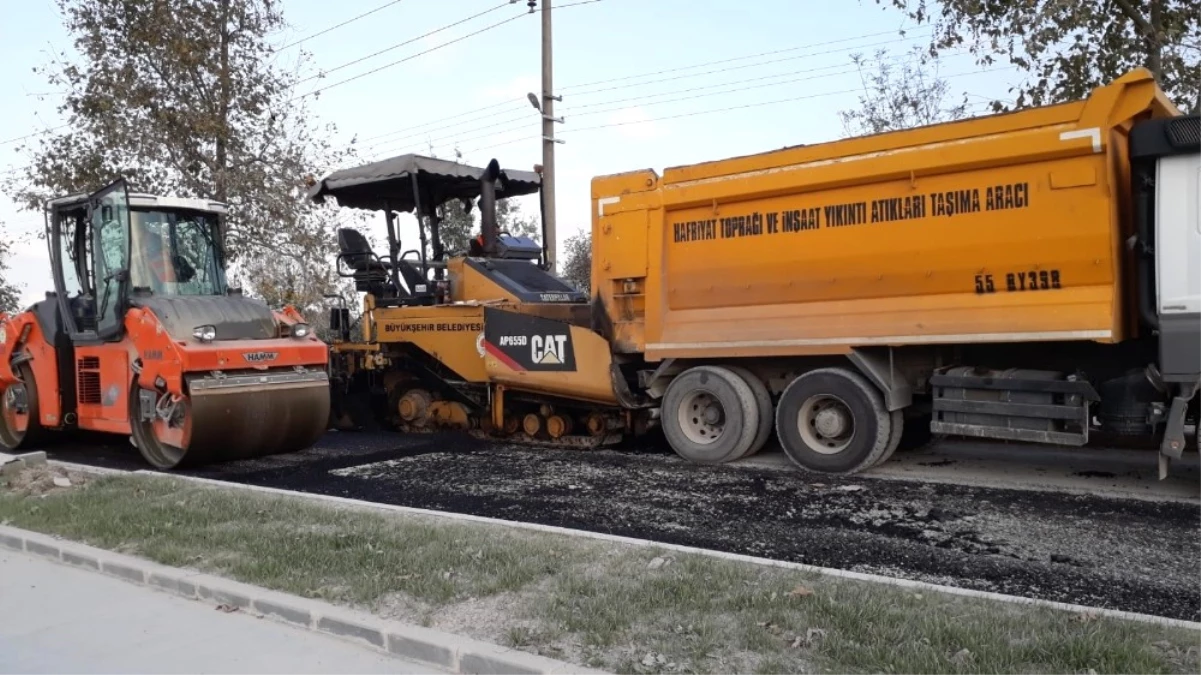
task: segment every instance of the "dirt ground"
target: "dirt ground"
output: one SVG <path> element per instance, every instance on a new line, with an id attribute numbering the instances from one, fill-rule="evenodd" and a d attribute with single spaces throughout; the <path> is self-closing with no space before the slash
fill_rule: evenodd
<path id="1" fill-rule="evenodd" d="M 40 464 L 14 471 L 0 476 L 0 483 L 5 489 L 21 495 L 41 495 L 78 488 L 86 483 L 89 479 L 89 475 L 74 471 L 69 471 L 46 464 Z"/>

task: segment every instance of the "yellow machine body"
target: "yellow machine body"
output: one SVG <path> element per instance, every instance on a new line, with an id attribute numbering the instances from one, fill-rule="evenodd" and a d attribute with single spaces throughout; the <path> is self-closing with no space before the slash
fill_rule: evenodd
<path id="1" fill-rule="evenodd" d="M 612 322 L 615 349 L 657 361 L 665 358 L 845 354 L 856 346 L 1088 340 L 1117 343 L 1137 331 L 1129 307 L 1130 254 L 1124 243 L 1132 234 L 1126 135 L 1136 121 L 1179 114 L 1146 71 L 1137 71 L 1095 91 L 1082 101 L 674 168 L 597 177 L 592 181 L 593 283 Z"/>
<path id="2" fill-rule="evenodd" d="M 412 277 L 410 288 L 436 287 L 431 295 L 378 302 L 388 290 L 348 239 L 342 255 L 357 258 L 356 281 L 366 291 L 363 343 L 343 346 L 381 374 L 388 406 L 405 424 L 433 420 L 505 435 L 561 440 L 582 428 L 588 438 L 636 434 L 659 425 L 676 453 L 699 464 L 725 463 L 755 454 L 774 436 L 791 460 L 806 470 L 850 474 L 879 465 L 921 432 L 1079 446 L 1095 431 L 1158 439 L 1162 463 L 1181 455 L 1187 418 L 1200 422 L 1196 394 L 1201 378 L 1201 274 L 1176 274 L 1154 247 L 1158 237 L 1201 255 L 1196 198 L 1153 187 L 1195 181 L 1199 118 L 1182 116 L 1146 70 L 1137 70 L 1075 102 L 671 168 L 597 176 L 591 183 L 591 297 L 581 297 L 531 260 L 520 241 L 497 238 L 491 191 L 505 186 L 493 161 L 488 173 L 407 156 L 334 174 L 319 189 L 349 206 L 418 205 L 422 199 L 479 195 L 483 226 L 479 249 Z M 422 166 L 446 181 L 461 175 L 482 181 L 475 190 L 419 186 Z M 1183 299 L 1173 307 L 1155 307 L 1158 277 Z M 387 190 L 411 180 L 416 198 Z M 436 242 L 438 218 L 425 209 Z"/>

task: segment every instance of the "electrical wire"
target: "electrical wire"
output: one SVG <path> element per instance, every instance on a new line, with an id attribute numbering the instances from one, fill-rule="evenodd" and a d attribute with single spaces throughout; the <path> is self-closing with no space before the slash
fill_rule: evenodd
<path id="1" fill-rule="evenodd" d="M 65 128 L 70 125 L 64 124 L 59 126 L 32 133 L 21 136 L 0 141 L 0 145 L 5 145 L 18 142 L 23 140 L 50 133 Z"/>
<path id="2" fill-rule="evenodd" d="M 641 86 L 685 79 L 746 69 L 809 58 L 818 55 L 822 56 L 861 49 L 908 41 L 917 38 L 903 38 L 886 41 L 849 47 L 836 50 L 826 50 L 819 52 L 807 53 L 758 63 L 737 65 L 694 73 L 679 75 L 643 82 L 599 88 L 576 93 L 575 96 L 589 95 Z"/>
<path id="3" fill-rule="evenodd" d="M 862 88 L 801 96 L 716 109 L 696 111 L 656 118 L 611 123 L 562 131 L 560 135 L 624 126 L 670 120 L 744 109 L 761 107 L 821 97 L 861 92 Z M 1016 66 L 1005 67 L 981 71 L 959 73 L 952 75 L 940 76 L 940 79 L 949 79 L 964 76 L 1015 70 Z"/>
<path id="4" fill-rule="evenodd" d="M 515 102 L 506 100 L 485 107 L 468 110 L 458 114 L 417 125 L 411 125 L 407 127 L 364 139 L 363 143 L 421 129 L 432 126 L 441 124 L 448 121 L 470 116 L 470 119 L 463 120 L 455 124 L 442 126 L 432 131 L 459 126 L 492 116 L 482 113 L 502 107 L 513 106 Z M 580 1 L 554 7 L 556 10 L 592 4 L 603 0 L 580 0 Z M 402 137 L 407 138 L 420 135 L 420 132 Z"/>
<path id="5" fill-rule="evenodd" d="M 628 98 L 605 101 L 574 106 L 567 109 L 564 114 L 572 114 L 576 117 L 597 114 L 593 112 L 586 112 L 575 114 L 575 110 L 584 110 L 601 106 L 660 97 L 665 96 L 702 91 L 739 84 L 775 79 L 801 74 L 818 72 L 841 68 L 848 68 L 848 64 L 840 63 L 815 68 L 811 68 L 725 82 L 651 94 L 645 94 Z M 901 63 L 900 59 L 876 59 L 863 61 L 863 65 L 892 63 L 897 64 Z M 785 80 L 778 82 L 771 82 L 761 86 L 769 86 L 792 83 L 798 80 Z M 965 52 L 950 55 L 949 59 L 969 53 Z M 849 72 L 857 72 L 857 65 Z M 836 75 L 846 73 L 839 71 Z M 758 87 L 746 87 L 752 89 Z M 736 89 L 740 91 L 745 89 Z"/>
<path id="6" fill-rule="evenodd" d="M 517 101 L 507 100 L 481 108 L 474 109 L 456 115 L 417 125 L 412 125 L 396 130 L 363 139 L 361 142 L 366 143 L 408 132 L 417 132 L 403 138 L 405 138 L 438 131 L 442 129 L 460 126 L 485 118 L 491 117 L 495 114 L 485 112 L 504 107 L 517 107 Z M 451 125 L 418 131 L 447 121 L 461 118 L 471 116 L 471 117 Z"/>
<path id="7" fill-rule="evenodd" d="M 630 105 L 592 110 L 574 115 L 575 118 L 659 105 L 747 91 L 764 88 L 843 75 L 850 75 L 859 72 L 858 66 L 848 68 L 844 63 L 835 66 L 831 66 L 788 73 L 784 75 L 818 72 L 838 67 L 845 68 L 841 71 L 764 83 L 720 91 L 697 94 L 659 101 L 653 101 Z M 635 97 L 631 99 L 625 99 L 624 102 L 640 100 L 645 97 Z M 711 87 L 698 87 L 691 91 L 706 89 Z M 682 90 L 676 93 L 683 93 L 691 90 Z M 722 86 L 728 86 L 735 83 L 726 83 Z M 749 81 L 761 80 L 765 78 L 757 78 Z M 782 77 L 783 75 L 777 75 L 771 77 Z M 613 101 L 619 103 L 624 101 Z"/>
<path id="8" fill-rule="evenodd" d="M 693 69 L 713 65 L 717 65 L 786 52 L 792 52 L 802 49 L 809 49 L 889 34 L 895 34 L 894 30 L 801 46 L 691 65 L 616 78 L 596 81 L 586 84 L 601 84 Z M 814 56 L 813 52 L 805 54 L 751 64 L 745 64 L 726 68 L 722 68 L 618 86 L 606 87 L 588 91 L 578 92 L 574 95 L 580 96 L 683 79 L 775 64 Z M 876 47 L 921 38 L 922 34 L 909 37 L 853 46 L 837 50 L 822 50 L 821 55 Z M 569 105 L 562 110 L 564 116 L 571 115 L 577 110 L 614 103 L 614 100 L 595 103 L 576 105 Z M 403 134 L 416 128 L 408 127 L 373 137 L 371 140 Z M 433 133 L 461 126 L 468 121 L 459 123 L 439 126 L 422 133 Z M 420 127 L 428 127 L 444 121 L 472 114 L 477 111 L 467 111 L 453 117 L 425 123 Z M 723 83 L 694 88 L 696 90 L 725 86 L 731 83 Z M 647 98 L 670 94 L 660 93 L 643 95 Z M 469 121 L 476 121 L 490 115 L 479 115 Z M 634 100 L 642 97 L 631 97 L 618 102 Z M 586 86 L 582 85 L 570 85 L 566 88 Z M 417 134 L 408 134 L 403 138 L 410 138 Z M 682 90 L 675 93 L 682 93 L 689 90 Z M 586 0 L 593 3 L 598 0 Z"/>
<path id="9" fill-rule="evenodd" d="M 439 33 L 508 6 L 511 4 L 506 2 L 489 9 L 414 37 L 394 44 L 370 54 L 322 71 L 321 73 L 300 80 L 297 84 L 301 84 L 315 79 L 319 79 L 329 74 L 357 64 Z"/>
<path id="10" fill-rule="evenodd" d="M 570 85 L 557 88 L 561 91 L 631 80 L 643 77 L 649 77 L 709 66 L 797 51 L 801 49 L 809 49 L 887 35 L 896 35 L 896 30 L 889 30 L 807 45 L 802 45 L 752 54 L 667 69 L 652 72 L 636 74 Z M 903 38 L 896 41 L 903 41 L 910 38 Z"/>
<path id="11" fill-rule="evenodd" d="M 832 96 L 858 93 L 862 91 L 862 87 L 838 91 L 826 92 L 732 106 L 688 112 L 654 118 L 609 123 L 562 131 L 557 135 L 562 136 L 605 129 L 686 118 L 740 110 L 753 109 L 786 103 Z M 540 135 L 513 139 L 466 150 L 465 154 L 509 145 L 521 142 L 538 139 Z M 1016 70 L 1016 65 L 979 71 L 963 72 L 940 77 L 944 79 Z"/>
<path id="12" fill-rule="evenodd" d="M 279 53 L 297 45 L 325 34 L 354 22 L 365 17 L 397 4 L 404 0 L 392 0 L 385 4 L 330 27 L 300 39 L 274 50 L 275 53 Z"/>
<path id="13" fill-rule="evenodd" d="M 739 87 L 723 90 L 631 105 L 617 106 L 579 113 L 575 118 L 680 102 L 683 101 L 737 93 L 768 87 L 775 87 L 799 82 L 858 73 L 858 66 L 850 67 L 846 64 L 833 65 L 767 76 L 743 81 L 748 82 L 793 75 L 822 72 L 838 68 L 844 69 L 839 71 Z M 518 130 L 526 125 L 520 123 L 517 127 L 499 128 L 517 122 L 525 121 L 528 116 L 522 115 L 510 119 L 502 120 L 492 124 L 456 132 L 426 141 L 431 145 L 436 145 L 442 141 L 453 139 L 457 144 Z M 641 100 L 652 97 L 712 89 L 718 87 L 730 87 L 738 82 L 726 82 L 720 84 L 630 98 L 611 102 L 618 103 Z M 397 139 L 366 148 L 379 152 L 388 147 L 403 143 L 405 139 Z M 489 131 L 494 129 L 498 131 L 464 138 L 463 134 L 473 133 L 477 131 Z M 878 60 L 880 64 L 885 60 Z"/>
<path id="14" fill-rule="evenodd" d="M 295 97 L 291 100 L 312 96 L 344 84 L 355 81 L 438 50 L 445 47 L 494 29 L 527 15 L 520 14 L 495 23 L 478 30 L 398 60 L 334 83 Z"/>

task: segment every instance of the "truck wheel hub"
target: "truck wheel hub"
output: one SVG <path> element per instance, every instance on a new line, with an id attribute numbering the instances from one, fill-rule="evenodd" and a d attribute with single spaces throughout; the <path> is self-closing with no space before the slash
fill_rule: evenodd
<path id="1" fill-rule="evenodd" d="M 704 445 L 714 442 L 721 436 L 724 428 L 725 418 L 724 410 L 721 404 L 713 395 L 703 391 L 697 391 L 685 399 L 680 406 L 678 412 L 678 422 L 683 433 L 691 442 Z"/>
<path id="2" fill-rule="evenodd" d="M 716 403 L 712 403 L 706 407 L 703 413 L 703 419 L 706 424 L 711 425 L 717 425 L 722 423 L 724 417 L 722 408 Z"/>
<path id="3" fill-rule="evenodd" d="M 832 395 L 817 395 L 811 397 L 802 404 L 797 416 L 797 427 L 803 443 L 811 450 L 820 454 L 835 455 L 847 449 L 855 435 L 855 422 L 851 411 L 841 399 Z"/>
<path id="4" fill-rule="evenodd" d="M 827 407 L 817 412 L 815 419 L 815 427 L 820 434 L 828 438 L 835 438 L 844 434 L 849 426 L 849 419 L 845 412 L 835 407 Z"/>

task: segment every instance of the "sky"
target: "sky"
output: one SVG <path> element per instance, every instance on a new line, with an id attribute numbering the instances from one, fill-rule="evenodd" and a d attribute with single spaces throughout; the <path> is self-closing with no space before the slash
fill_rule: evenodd
<path id="1" fill-rule="evenodd" d="M 838 112 L 856 107 L 863 83 L 850 57 L 883 49 L 896 61 L 911 47 L 927 45 L 929 28 L 910 24 L 889 4 L 868 0 L 746 0 L 742 1 L 642 0 L 553 1 L 554 89 L 564 100 L 556 102 L 557 136 L 566 142 L 556 146 L 558 249 L 566 239 L 590 226 L 589 193 L 593 176 L 648 168 L 659 172 L 668 167 L 833 140 L 846 136 Z M 273 38 L 280 67 L 295 68 L 302 51 L 308 52 L 306 75 L 325 75 L 300 85 L 300 93 L 323 89 L 310 103 L 314 122 L 336 124 L 338 144 L 354 142 L 363 161 L 413 152 L 451 157 L 458 146 L 467 162 L 482 166 L 495 157 L 503 167 L 528 170 L 541 161 L 540 117 L 526 98 L 541 89 L 541 23 L 522 0 L 500 7 L 504 0 L 283 0 L 283 12 L 291 27 Z M 55 89 L 33 70 L 61 51 L 71 57 L 71 42 L 53 0 L 30 0 L 8 6 L 0 26 L 0 173 L 21 169 L 29 160 L 10 139 L 60 126 Z M 31 236 L 44 228 L 42 214 L 19 210 L 7 194 L 0 194 L 0 234 L 14 244 L 9 273 L 23 289 L 22 304 L 34 302 L 52 287 L 44 242 Z M 942 58 L 938 66 L 955 99 L 966 93 L 980 115 L 990 97 L 1005 97 L 1020 75 L 1011 69 L 981 69 L 967 53 Z M 374 239 L 382 238 L 382 217 L 367 224 Z M 319 35 L 314 34 L 385 5 L 368 16 Z M 411 224 L 401 230 L 408 249 L 417 237 Z M 313 167 L 318 176 L 343 167 Z M 536 214 L 536 203 L 525 201 L 525 211 Z M 385 49 L 375 57 L 344 65 Z"/>

